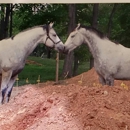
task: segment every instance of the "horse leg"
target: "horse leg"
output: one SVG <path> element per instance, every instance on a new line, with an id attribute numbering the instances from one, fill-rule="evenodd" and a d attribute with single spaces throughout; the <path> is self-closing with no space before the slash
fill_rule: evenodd
<path id="1" fill-rule="evenodd" d="M 101 76 L 99 76 L 99 81 L 102 85 L 106 85 L 105 79 Z"/>
<path id="2" fill-rule="evenodd" d="M 102 75 L 98 73 L 99 77 L 99 81 L 102 85 L 106 85 L 106 82 Z"/>
<path id="3" fill-rule="evenodd" d="M 5 94 L 5 103 L 9 102 L 9 101 L 13 87 L 14 84 L 16 79 L 17 75 L 13 77 L 12 77 L 9 82 L 7 86 L 8 86 Z"/>
<path id="4" fill-rule="evenodd" d="M 114 78 L 113 77 L 109 75 L 110 76 L 108 76 L 104 79 L 106 79 L 106 85 L 113 86 L 114 86 Z"/>
<path id="5" fill-rule="evenodd" d="M 4 97 L 7 89 L 7 85 L 9 82 L 12 75 L 12 71 L 2 71 L 2 79 L 1 83 L 0 96 L 0 104 L 3 104 L 4 100 Z"/>

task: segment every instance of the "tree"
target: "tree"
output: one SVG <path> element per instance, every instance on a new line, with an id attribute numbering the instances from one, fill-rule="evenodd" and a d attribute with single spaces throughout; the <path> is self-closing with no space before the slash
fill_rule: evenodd
<path id="1" fill-rule="evenodd" d="M 111 12 L 108 24 L 107 31 L 107 36 L 110 37 L 111 33 L 112 21 L 112 19 L 116 10 L 117 6 L 117 4 L 114 4 L 113 8 Z"/>
<path id="2" fill-rule="evenodd" d="M 99 4 L 95 4 L 93 5 L 93 9 L 92 22 L 92 27 L 97 28 L 98 24 L 97 20 L 98 22 L 98 12 Z"/>
<path id="3" fill-rule="evenodd" d="M 130 28 L 129 30 L 130 26 L 130 14 L 127 12 L 130 12 L 130 4 L 118 4 L 118 11 L 116 11 L 115 15 L 114 13 L 113 22 L 114 25 L 111 32 L 111 36 L 114 40 L 115 39 L 120 43 L 127 47 L 130 47 L 130 38 L 129 36 L 130 32 Z"/>
<path id="4" fill-rule="evenodd" d="M 65 77 L 63 76 L 72 77 L 73 73 L 73 64 L 74 56 L 74 52 L 73 51 L 71 52 L 67 55 L 66 54 L 63 67 L 62 76 Z M 69 13 L 69 20 L 68 24 L 69 22 L 68 29 L 68 34 L 75 28 L 76 18 L 75 20 L 76 6 L 75 4 L 70 4 L 68 5 Z"/>
<path id="5" fill-rule="evenodd" d="M 4 37 L 3 33 L 4 35 L 4 17 L 5 13 L 4 15 L 5 10 L 3 9 L 5 9 L 4 5 L 1 4 L 1 12 L 0 16 L 1 14 L 0 23 L 0 39 L 1 41 Z"/>
<path id="6" fill-rule="evenodd" d="M 12 34 L 12 23 L 13 11 L 13 4 L 9 5 L 11 6 L 10 13 L 10 22 L 9 35 L 11 38 Z"/>
<path id="7" fill-rule="evenodd" d="M 10 4 L 6 4 L 6 11 L 4 23 L 4 38 L 8 37 L 8 30 L 9 24 L 10 10 Z"/>
<path id="8" fill-rule="evenodd" d="M 12 35 L 12 13 L 13 11 L 12 10 L 14 6 L 11 4 L 2 4 L 0 5 L 1 7 L 1 12 L 0 16 L 1 14 L 0 25 L 0 40 L 1 40 L 8 37 Z"/>
<path id="9" fill-rule="evenodd" d="M 98 22 L 97 24 L 98 16 L 98 10 L 99 4 L 95 4 L 93 5 L 93 9 L 92 22 L 92 27 L 97 28 Z M 94 60 L 92 56 L 90 56 L 90 70 L 94 65 Z"/>

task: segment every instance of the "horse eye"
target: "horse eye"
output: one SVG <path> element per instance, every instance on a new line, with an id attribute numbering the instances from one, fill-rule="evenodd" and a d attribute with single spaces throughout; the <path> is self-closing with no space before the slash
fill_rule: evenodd
<path id="1" fill-rule="evenodd" d="M 56 37 L 56 34 L 53 34 L 54 37 Z"/>
<path id="2" fill-rule="evenodd" d="M 72 38 L 76 35 L 72 35 L 71 38 Z"/>

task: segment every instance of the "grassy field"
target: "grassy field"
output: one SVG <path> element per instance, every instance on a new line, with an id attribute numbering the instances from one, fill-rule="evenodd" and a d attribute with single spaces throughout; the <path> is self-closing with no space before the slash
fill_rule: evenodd
<path id="1" fill-rule="evenodd" d="M 19 82 L 18 80 L 19 85 L 22 85 L 27 84 L 26 81 L 27 77 L 28 78 L 29 84 L 36 84 L 39 76 L 40 74 L 40 82 L 44 82 L 46 81 L 53 80 L 53 81 L 55 80 L 55 76 L 56 62 L 54 59 L 47 59 L 45 58 L 43 59 L 39 57 L 33 57 L 31 56 L 27 59 L 30 60 L 31 60 L 41 64 L 41 66 L 36 65 L 32 64 L 26 64 L 22 72 L 18 75 L 19 79 Z M 85 62 L 81 64 L 79 64 L 78 74 L 82 74 L 81 73 L 88 70 L 88 64 L 89 63 Z M 62 60 L 60 60 L 59 65 L 59 75 L 61 74 L 63 66 L 64 61 Z M 17 84 L 18 83 L 15 83 L 15 87 Z"/>

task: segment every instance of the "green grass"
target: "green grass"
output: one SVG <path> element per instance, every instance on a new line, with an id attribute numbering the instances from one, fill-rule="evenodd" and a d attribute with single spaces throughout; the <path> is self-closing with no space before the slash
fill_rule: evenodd
<path id="1" fill-rule="evenodd" d="M 42 64 L 42 66 L 34 65 L 30 64 L 26 64 L 23 70 L 19 75 L 19 85 L 22 85 L 27 84 L 26 81 L 27 77 L 29 81 L 29 85 L 30 83 L 32 84 L 36 84 L 38 79 L 39 74 L 40 76 L 40 82 L 44 82 L 46 81 L 53 80 L 54 82 L 55 78 L 56 63 L 55 59 L 47 59 L 45 58 L 43 59 L 39 57 L 33 57 L 31 56 L 27 59 L 35 61 L 38 63 Z M 82 73 L 83 72 L 88 70 L 88 63 L 86 62 L 84 63 L 83 63 L 79 65 L 78 74 Z M 61 74 L 63 66 L 64 61 L 62 60 L 60 60 L 59 63 L 59 74 Z M 16 83 L 15 84 L 16 86 Z"/>
<path id="2" fill-rule="evenodd" d="M 80 74 L 89 70 L 90 66 L 90 63 L 86 61 L 87 62 L 82 62 L 80 65 L 79 63 L 78 74 Z"/>

